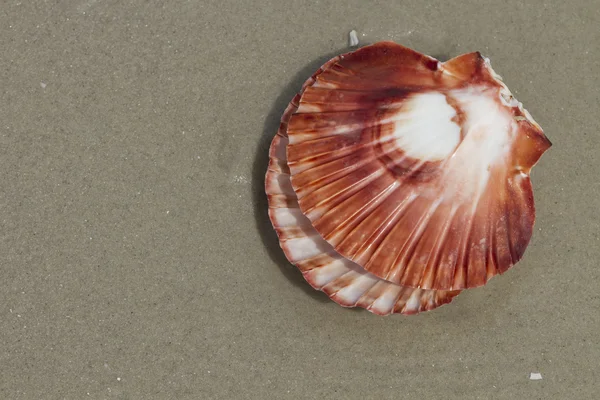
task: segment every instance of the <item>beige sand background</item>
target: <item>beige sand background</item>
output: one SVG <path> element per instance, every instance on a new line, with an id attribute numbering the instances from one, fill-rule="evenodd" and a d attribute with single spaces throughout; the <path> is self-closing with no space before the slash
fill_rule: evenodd
<path id="1" fill-rule="evenodd" d="M 599 121 L 600 6 L 596 0 L 558 1 L 279 1 L 153 1 L 135 0 L 27 1 L 3 0 L 0 12 L 0 399 L 598 399 L 599 329 Z M 521 264 L 485 287 L 462 294 L 451 305 L 414 317 L 378 317 L 367 312 L 343 309 L 309 287 L 283 257 L 266 216 L 266 202 L 262 190 L 268 143 L 289 100 L 321 62 L 348 49 L 348 31 L 356 29 L 362 44 L 389 39 L 442 59 L 477 50 L 483 52 L 555 144 L 532 172 L 538 216 L 533 239 Z M 542 381 L 530 381 L 530 372 L 542 373 Z"/>

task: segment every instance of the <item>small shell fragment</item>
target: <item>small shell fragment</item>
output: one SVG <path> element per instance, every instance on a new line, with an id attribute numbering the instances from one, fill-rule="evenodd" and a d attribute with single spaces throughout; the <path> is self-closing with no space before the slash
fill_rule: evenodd
<path id="1" fill-rule="evenodd" d="M 352 30 L 349 34 L 349 42 L 351 47 L 354 47 L 358 45 L 359 43 L 359 41 L 356 30 Z"/>
<path id="2" fill-rule="evenodd" d="M 298 266 L 312 286 L 327 293 L 338 305 L 363 307 L 379 314 L 402 313 L 408 314 L 431 309 L 448 302 L 462 290 L 483 285 L 492 277 L 505 272 L 522 258 L 533 232 L 535 213 L 530 171 L 551 144 L 533 118 L 513 96 L 486 58 L 477 52 L 461 55 L 444 63 L 393 42 L 380 42 L 333 58 L 308 79 L 284 112 L 279 130 L 271 145 L 271 157 L 266 183 L 271 219 L 288 260 Z M 370 295 L 373 287 L 384 287 L 400 297 L 385 299 L 386 307 L 372 309 L 378 298 Z M 328 283 L 316 283 L 311 274 L 313 269 L 320 276 L 327 275 Z M 335 290 L 328 290 L 326 285 L 335 281 Z"/>
<path id="3" fill-rule="evenodd" d="M 533 372 L 531 372 L 530 375 L 530 380 L 542 380 L 542 376 L 541 373 Z"/>

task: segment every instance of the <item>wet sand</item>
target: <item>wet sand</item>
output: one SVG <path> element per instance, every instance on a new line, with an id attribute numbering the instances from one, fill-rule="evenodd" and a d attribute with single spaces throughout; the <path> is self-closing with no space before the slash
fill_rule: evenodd
<path id="1" fill-rule="evenodd" d="M 421 1 L 242 2 L 226 1 L 10 1 L 5 3 L 0 14 L 0 96 L 1 203 L 0 261 L 0 399 L 595 399 L 600 388 L 596 378 L 600 347 L 599 247 L 600 166 L 598 125 L 600 16 L 596 1 L 552 2 L 438 2 L 428 5 Z M 268 219 L 263 185 L 268 146 L 287 104 L 308 77 L 327 59 L 349 50 L 348 33 L 355 28 L 361 45 L 388 39 L 443 60 L 479 49 L 554 143 L 532 172 L 537 214 L 534 236 L 521 263 L 484 287 L 462 293 L 451 304 L 417 316 L 379 317 L 363 310 L 344 309 L 311 288 L 282 254 Z M 542 380 L 530 380 L 530 373 L 541 373 Z"/>

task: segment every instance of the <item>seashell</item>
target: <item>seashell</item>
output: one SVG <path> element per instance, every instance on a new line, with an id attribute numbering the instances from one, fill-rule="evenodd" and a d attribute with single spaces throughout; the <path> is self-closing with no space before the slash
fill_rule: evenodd
<path id="1" fill-rule="evenodd" d="M 331 59 L 307 80 L 284 114 L 279 131 L 272 143 L 270 164 L 266 182 L 271 218 L 287 258 L 302 270 L 307 281 L 317 289 L 326 288 L 311 278 L 310 271 L 327 272 L 330 265 L 344 265 L 344 275 L 351 279 L 346 293 L 335 284 L 333 300 L 343 305 L 355 305 L 373 309 L 374 302 L 362 304 L 354 289 L 370 279 L 374 286 L 408 293 L 420 299 L 418 308 L 397 303 L 374 311 L 415 313 L 447 303 L 462 290 L 483 285 L 494 276 L 505 272 L 521 259 L 532 235 L 535 213 L 530 171 L 551 144 L 538 124 L 513 96 L 486 59 L 478 52 L 461 55 L 444 63 L 393 42 L 380 42 Z M 326 257 L 323 264 L 304 262 L 312 257 Z"/>
<path id="2" fill-rule="evenodd" d="M 405 287 L 377 277 L 356 264 L 340 255 L 322 238 L 299 208 L 296 195 L 292 188 L 287 163 L 286 147 L 288 143 L 286 130 L 289 117 L 297 109 L 299 94 L 292 101 L 283 116 L 279 130 L 271 142 L 269 165 L 265 181 L 265 185 L 269 206 L 269 216 L 278 236 L 282 248 L 288 260 L 299 268 L 305 279 L 312 287 L 325 293 L 335 302 L 345 307 L 360 307 L 379 315 L 386 315 L 395 313 L 412 314 L 433 309 L 449 302 L 461 291 L 442 291 Z"/>

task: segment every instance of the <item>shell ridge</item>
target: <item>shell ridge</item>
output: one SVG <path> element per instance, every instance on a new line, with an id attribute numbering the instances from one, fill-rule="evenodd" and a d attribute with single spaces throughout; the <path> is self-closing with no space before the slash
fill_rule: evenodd
<path id="1" fill-rule="evenodd" d="M 489 228 L 490 232 L 489 233 L 490 241 L 489 252 L 491 260 L 491 263 L 496 273 L 500 273 L 499 267 L 500 265 L 498 257 L 497 240 L 496 235 L 493 233 L 497 226 L 490 224 Z M 487 280 L 488 280 L 492 277 L 488 275 Z M 490 212 L 491 214 L 491 209 Z"/>
<path id="2" fill-rule="evenodd" d="M 393 279 L 396 282 L 404 281 L 404 277 L 414 269 L 418 267 L 415 264 L 419 262 L 414 260 L 415 255 L 418 244 L 422 238 L 425 230 L 433 215 L 441 203 L 441 199 L 438 199 L 430 204 L 426 212 L 423 213 L 409 235 L 400 252 L 399 250 L 400 259 L 394 262 Z M 398 272 L 398 266 L 400 266 L 400 270 Z M 399 273 L 399 278 L 395 275 Z M 416 284 L 418 286 L 418 280 Z"/>
<path id="3" fill-rule="evenodd" d="M 354 209 L 352 213 L 347 216 L 343 221 L 339 221 L 327 236 L 328 240 L 338 245 L 343 250 L 344 256 L 354 261 L 358 254 L 357 249 L 358 243 L 352 241 L 353 234 L 357 233 L 357 227 L 370 215 L 374 215 L 374 210 L 396 191 L 398 187 L 397 183 L 393 182 L 382 189 L 362 206 Z M 347 200 L 354 201 L 362 196 L 360 192 Z M 345 243 L 350 241 L 350 247 L 345 247 Z M 336 211 L 333 209 L 327 212 L 328 214 Z M 362 243 L 369 239 L 363 238 Z M 340 208 L 344 204 L 340 204 Z"/>
<path id="4" fill-rule="evenodd" d="M 469 281 L 470 275 L 477 272 L 474 265 L 470 268 L 468 268 L 470 265 L 469 261 L 471 257 L 470 255 L 471 251 L 467 250 L 472 242 L 471 236 L 473 231 L 473 223 L 477 218 L 477 210 L 478 210 L 483 196 L 486 190 L 490 183 L 489 180 L 480 174 L 479 177 L 479 188 L 476 192 L 476 196 L 473 202 L 469 215 L 471 216 L 469 226 L 467 233 L 467 239 L 465 246 L 463 250 L 465 253 L 465 260 L 462 266 L 465 270 L 464 272 L 465 274 L 465 284 L 461 287 L 469 287 Z"/>
<path id="5" fill-rule="evenodd" d="M 406 196 L 379 225 L 376 229 L 373 230 L 373 234 L 363 242 L 361 246 L 357 251 L 357 259 L 361 257 L 364 252 L 376 242 L 376 247 L 371 249 L 372 253 L 376 252 L 383 242 L 383 241 L 398 220 L 403 216 L 403 214 L 416 197 L 414 196 Z M 356 229 L 360 228 L 358 225 Z"/>
<path id="6" fill-rule="evenodd" d="M 473 223 L 475 219 L 474 215 L 469 215 L 466 233 L 461 237 L 460 251 L 459 255 L 453 264 L 453 273 L 451 276 L 453 277 L 451 289 L 468 287 L 467 282 L 469 270 L 465 270 L 469 260 L 469 254 L 468 249 L 470 241 Z"/>
<path id="7" fill-rule="evenodd" d="M 416 291 L 420 291 L 421 290 L 417 288 L 413 288 L 403 287 L 400 292 L 400 294 L 396 303 L 395 306 L 394 310 L 396 310 L 399 312 L 403 313 L 407 313 L 408 312 L 407 307 L 408 300 L 409 300 L 412 294 Z M 414 313 L 410 312 L 408 313 L 412 314 Z"/>
<path id="8" fill-rule="evenodd" d="M 387 264 L 385 271 L 381 271 L 378 275 L 384 279 L 393 282 L 398 282 L 398 280 L 394 279 L 398 273 L 398 266 L 403 256 L 403 251 L 406 246 L 407 242 L 410 238 L 410 236 L 404 239 L 404 241 L 401 245 L 401 250 L 397 252 L 392 261 Z M 384 239 L 381 244 L 383 245 L 385 242 L 391 240 L 391 236 L 394 232 L 394 231 L 402 229 L 401 219 L 395 227 Z M 410 206 L 414 205 L 414 202 L 410 202 Z M 405 217 L 406 215 L 402 216 Z"/>
<path id="9" fill-rule="evenodd" d="M 333 263 L 328 263 L 321 267 L 312 269 L 303 273 L 307 281 L 314 287 L 324 292 L 329 295 L 329 293 L 325 292 L 324 287 L 337 279 L 341 276 L 349 272 L 349 270 L 342 265 L 338 264 L 331 262 Z"/>
<path id="10" fill-rule="evenodd" d="M 518 258 L 515 253 L 513 248 L 513 244 L 511 238 L 511 226 L 509 214 L 510 212 L 508 208 L 508 203 L 506 200 L 504 203 L 504 215 L 506 216 L 504 219 L 506 226 L 508 252 L 510 256 L 510 265 L 514 265 Z"/>
<path id="11" fill-rule="evenodd" d="M 471 205 L 471 207 L 468 213 L 468 222 L 466 232 L 461 241 L 460 252 L 454 264 L 453 281 L 450 289 L 454 289 L 458 287 L 463 288 L 468 287 L 469 267 L 469 257 L 470 252 L 468 251 L 469 245 L 471 242 L 471 236 L 473 227 L 473 223 L 476 219 L 476 211 L 480 202 L 482 194 L 481 190 L 476 191 L 476 196 Z M 462 273 L 462 283 L 457 286 L 457 281 Z"/>
<path id="12" fill-rule="evenodd" d="M 324 160 L 327 162 L 335 161 L 365 149 L 368 146 L 362 141 L 358 141 L 355 143 L 346 145 L 341 148 L 330 148 L 325 146 L 324 150 L 318 150 L 321 152 L 316 152 L 307 157 L 294 159 L 295 163 L 315 160 L 329 156 L 331 157 Z M 314 146 L 328 144 L 326 143 L 331 137 L 319 137 L 321 138 L 307 141 L 306 143 Z M 318 166 L 322 165 L 326 162 L 315 165 Z"/>
<path id="13" fill-rule="evenodd" d="M 403 287 L 394 287 L 388 285 L 388 287 L 382 290 L 378 295 L 371 303 L 369 307 L 369 310 L 379 315 L 384 315 L 391 312 L 397 308 L 403 313 L 405 309 L 403 305 L 399 305 L 400 297 L 402 293 Z M 392 297 L 387 304 L 383 304 L 386 300 L 386 296 Z M 384 285 L 383 281 L 379 282 L 380 287 Z M 385 305 L 385 308 L 380 308 Z"/>
<path id="14" fill-rule="evenodd" d="M 337 225 L 337 230 L 342 230 L 346 227 L 351 227 L 350 231 L 342 237 L 344 238 L 352 234 L 364 220 L 368 215 L 363 217 L 363 213 L 370 212 L 373 216 L 372 212 L 381 205 L 383 201 L 393 194 L 399 186 L 397 182 L 393 182 L 385 187 L 364 205 L 359 208 L 344 221 Z M 328 211 L 332 212 L 333 210 Z M 343 238 L 341 242 L 343 242 Z"/>
<path id="15" fill-rule="evenodd" d="M 410 298 L 412 293 L 409 288 L 403 287 L 398 294 L 393 308 L 395 312 L 399 312 L 403 314 L 411 315 L 416 313 L 408 308 L 408 301 Z M 419 311 L 425 310 L 425 304 L 427 301 L 427 294 L 423 294 L 418 288 L 412 288 L 412 291 L 418 292 L 422 298 L 422 303 Z"/>
<path id="16" fill-rule="evenodd" d="M 356 182 L 348 185 L 348 187 L 330 195 L 313 205 L 304 209 L 303 212 L 307 214 L 313 223 L 315 222 L 311 216 L 315 212 L 322 208 L 323 214 L 330 209 L 341 203 L 358 192 L 384 174 L 382 170 L 376 169 L 368 173 L 367 175 Z M 326 189 L 332 185 L 342 180 L 344 178 L 341 178 L 324 187 L 312 192 L 311 194 L 315 194 L 322 189 Z M 299 199 L 299 203 L 301 207 L 306 195 Z"/>
<path id="17" fill-rule="evenodd" d="M 332 280 L 326 284 L 322 286 L 322 290 L 329 296 L 332 298 L 335 298 L 335 295 L 341 290 L 351 284 L 353 280 L 351 278 L 355 276 L 358 273 L 354 270 L 349 270 Z"/>
<path id="18" fill-rule="evenodd" d="M 430 264 L 430 273 L 425 270 L 420 282 L 420 287 L 430 289 L 434 286 L 434 282 L 438 281 L 438 274 L 440 270 L 440 264 L 442 255 L 442 251 L 446 241 L 446 238 L 455 218 L 458 207 L 452 207 L 448 218 L 446 218 L 443 229 L 438 232 L 433 248 L 433 253 L 434 257 L 430 263 L 431 255 L 428 258 L 425 269 Z"/>
<path id="19" fill-rule="evenodd" d="M 389 221 L 396 223 L 393 225 L 389 225 L 384 228 L 378 236 L 381 238 L 372 253 L 372 256 L 368 258 L 365 264 L 365 269 L 371 272 L 371 270 L 377 268 L 377 273 L 375 274 L 383 279 L 390 281 L 388 276 L 392 267 L 397 259 L 398 255 L 390 262 L 383 265 L 373 265 L 374 261 L 377 257 L 376 256 L 384 251 L 384 246 L 388 245 L 394 233 L 402 228 L 402 220 L 406 217 L 406 213 L 414 203 L 418 196 L 414 195 L 406 197 L 398 210 L 397 217 Z"/>
<path id="20" fill-rule="evenodd" d="M 303 142 L 307 141 L 302 137 L 308 137 L 312 140 L 323 138 L 339 138 L 345 135 L 355 134 L 363 132 L 365 129 L 374 127 L 386 121 L 382 121 L 376 118 L 380 110 L 361 109 L 344 111 L 330 111 L 322 110 L 317 113 L 310 113 L 294 114 L 287 131 L 291 145 L 299 140 Z M 330 122 L 315 121 L 317 116 L 321 119 Z"/>
<path id="21" fill-rule="evenodd" d="M 327 175 L 323 174 L 317 179 L 313 179 L 310 184 L 305 184 L 301 186 L 298 186 L 297 192 L 302 198 L 305 194 L 306 190 L 317 183 L 324 184 L 324 187 L 346 177 L 351 173 L 371 162 L 376 159 L 373 157 L 362 157 L 361 159 L 335 171 L 328 173 Z M 330 159 L 310 169 L 321 170 L 327 170 L 328 167 L 333 167 L 342 162 L 345 164 L 357 157 L 353 153 L 343 155 L 338 158 Z M 296 176 L 296 181 L 301 181 L 304 175 L 311 175 L 300 172 Z"/>
<path id="22" fill-rule="evenodd" d="M 314 269 L 320 269 L 329 265 L 337 263 L 340 264 L 345 264 L 343 258 L 332 248 L 318 255 L 311 257 L 305 258 L 301 260 L 296 261 L 288 260 L 294 264 L 301 272 L 305 273 L 309 272 Z M 350 267 L 345 269 L 351 269 Z"/>
<path id="23" fill-rule="evenodd" d="M 365 274 L 358 274 L 360 275 L 344 286 L 339 288 L 331 295 L 337 299 L 347 307 L 354 307 L 359 303 L 360 299 L 379 282 L 375 279 Z"/>
<path id="24" fill-rule="evenodd" d="M 368 143 L 365 143 L 366 139 L 361 138 L 352 144 L 345 145 L 341 148 L 330 147 L 325 147 L 325 150 L 318 152 L 312 152 L 304 157 L 293 157 L 293 161 L 289 161 L 290 165 L 294 165 L 312 162 L 309 168 L 311 169 L 317 166 L 321 166 L 327 162 L 338 160 L 345 157 L 353 155 L 357 152 L 365 151 L 373 144 L 385 144 L 397 140 L 391 135 L 386 135 L 375 138 L 371 138 Z M 355 133 L 362 136 L 366 130 L 371 129 L 385 127 L 391 125 L 393 122 L 382 119 L 378 123 L 371 126 L 357 128 L 344 133 L 348 134 Z M 334 137 L 339 135 L 334 134 L 332 135 L 325 135 L 304 141 L 303 144 L 311 145 L 315 147 L 324 142 L 330 141 Z M 382 151 L 378 154 L 384 155 L 388 155 L 394 152 L 394 148 L 393 150 Z M 331 156 L 320 163 L 316 161 L 326 156 Z M 302 169 L 298 173 L 304 172 Z"/>

